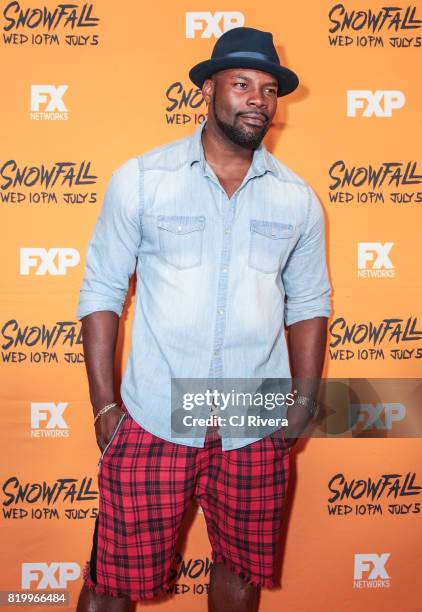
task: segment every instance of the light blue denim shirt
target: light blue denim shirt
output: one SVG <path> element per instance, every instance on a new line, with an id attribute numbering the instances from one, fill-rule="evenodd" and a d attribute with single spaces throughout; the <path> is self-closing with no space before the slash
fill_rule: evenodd
<path id="1" fill-rule="evenodd" d="M 131 347 L 121 386 L 122 399 L 130 414 L 142 427 L 161 438 L 194 447 L 204 447 L 205 430 L 193 437 L 172 438 L 170 407 L 172 378 L 248 379 L 291 378 L 284 327 L 305 319 L 331 315 L 331 290 L 326 263 L 324 219 L 321 204 L 308 184 L 260 145 L 254 152 L 252 163 L 243 181 L 230 199 L 205 159 L 201 139 L 204 122 L 191 135 L 126 161 L 111 176 L 87 252 L 85 275 L 81 288 L 77 316 L 78 320 L 95 311 L 113 311 L 121 315 L 131 276 L 136 269 L 137 285 Z M 240 448 L 261 438 L 231 437 L 226 433 L 222 441 L 223 450 Z"/>

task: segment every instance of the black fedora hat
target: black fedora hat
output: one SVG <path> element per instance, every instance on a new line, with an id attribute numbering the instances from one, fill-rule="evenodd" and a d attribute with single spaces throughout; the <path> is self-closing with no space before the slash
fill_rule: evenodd
<path id="1" fill-rule="evenodd" d="M 204 81 L 217 71 L 232 68 L 249 68 L 263 71 L 271 74 L 278 79 L 278 97 L 286 95 L 295 90 L 299 83 L 297 75 L 289 69 L 280 65 L 280 61 L 273 42 L 273 37 L 271 33 L 247 27 L 236 27 L 226 32 L 217 40 L 212 53 L 211 59 L 196 64 L 189 72 L 190 79 L 197 87 L 202 88 Z"/>

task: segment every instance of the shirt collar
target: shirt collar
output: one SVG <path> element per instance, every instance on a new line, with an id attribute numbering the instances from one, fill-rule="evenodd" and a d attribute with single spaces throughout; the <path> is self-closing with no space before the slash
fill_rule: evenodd
<path id="1" fill-rule="evenodd" d="M 277 169 L 271 156 L 262 142 L 254 152 L 250 172 L 250 176 L 260 176 L 268 172 L 275 174 L 277 173 Z M 197 128 L 193 134 L 189 137 L 190 139 L 188 151 L 188 161 L 191 166 L 197 161 L 200 165 L 201 169 L 205 174 L 205 157 L 201 138 L 202 132 L 206 123 L 206 118 Z"/>

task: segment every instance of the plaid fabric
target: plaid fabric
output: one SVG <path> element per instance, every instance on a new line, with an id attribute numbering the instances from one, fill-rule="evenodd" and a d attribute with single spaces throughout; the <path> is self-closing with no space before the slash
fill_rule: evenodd
<path id="1" fill-rule="evenodd" d="M 91 560 L 85 564 L 83 574 L 86 585 L 93 591 L 117 597 L 125 596 L 135 601 L 152 598 L 167 591 L 171 584 L 170 575 L 178 532 L 191 498 L 195 497 L 202 507 L 212 549 L 212 561 L 221 562 L 249 583 L 270 587 L 275 586 L 274 571 L 277 545 L 281 524 L 281 515 L 287 490 L 289 471 L 289 455 L 283 438 L 271 436 L 238 449 L 223 452 L 216 428 L 209 428 L 203 449 L 168 442 L 143 429 L 126 411 L 126 415 L 103 456 L 98 475 L 99 497 L 99 513 L 95 523 Z"/>

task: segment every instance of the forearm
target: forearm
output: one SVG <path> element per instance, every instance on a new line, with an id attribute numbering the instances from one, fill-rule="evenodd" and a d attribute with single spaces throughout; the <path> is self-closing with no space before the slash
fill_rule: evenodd
<path id="1" fill-rule="evenodd" d="M 293 377 L 292 389 L 296 397 L 300 395 L 317 400 L 320 381 L 323 368 L 327 336 L 327 317 L 313 317 L 315 318 L 300 321 L 290 326 L 288 336 L 292 379 Z M 312 417 L 311 406 L 306 407 L 296 402 L 288 409 L 289 433 L 290 437 L 297 437 L 310 421 Z"/>
<path id="2" fill-rule="evenodd" d="M 114 363 L 119 321 L 118 315 L 111 311 L 98 311 L 85 316 L 82 321 L 83 345 L 84 349 L 85 363 L 89 385 L 90 398 L 95 414 L 106 404 L 114 401 L 115 397 L 114 388 Z"/>
<path id="3" fill-rule="evenodd" d="M 291 366 L 292 378 L 307 378 L 316 380 L 320 379 L 322 373 L 324 361 L 327 337 L 327 317 L 315 317 L 310 319 L 300 321 L 291 325 L 288 329 L 288 337 Z"/>

